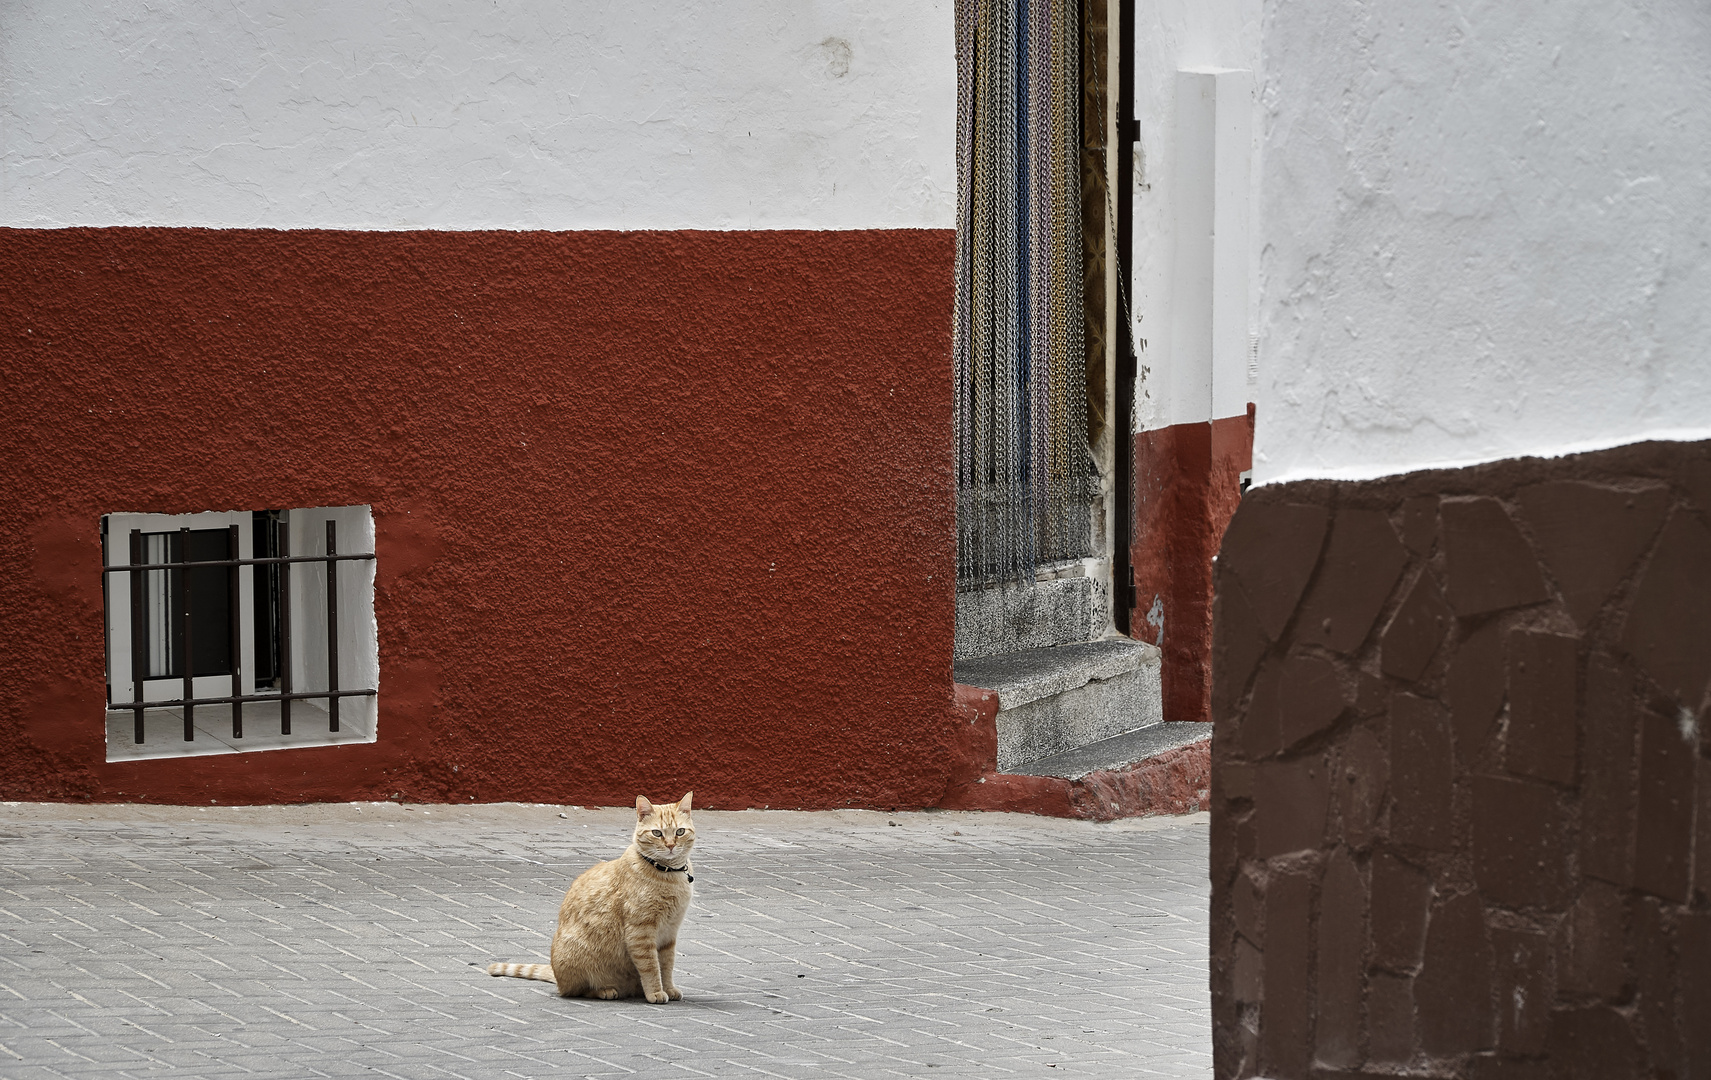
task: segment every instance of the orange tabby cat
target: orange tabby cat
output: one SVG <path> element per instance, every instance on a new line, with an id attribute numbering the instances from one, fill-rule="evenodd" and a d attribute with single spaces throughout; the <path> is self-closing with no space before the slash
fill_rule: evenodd
<path id="1" fill-rule="evenodd" d="M 560 996 L 608 999 L 640 996 L 655 1004 L 682 998 L 672 979 L 677 934 L 692 898 L 690 852 L 696 838 L 690 815 L 692 791 L 676 803 L 655 805 L 638 795 L 634 841 L 618 859 L 597 864 L 574 880 L 561 905 L 548 965 L 491 963 L 488 974 L 555 982 Z"/>

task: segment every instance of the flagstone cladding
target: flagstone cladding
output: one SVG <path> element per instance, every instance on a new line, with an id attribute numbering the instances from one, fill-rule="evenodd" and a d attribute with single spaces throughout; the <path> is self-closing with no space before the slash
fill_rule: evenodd
<path id="1" fill-rule="evenodd" d="M 1216 573 L 1214 679 L 1212 980 L 1218 1077 L 1322 1078 L 1407 1074 L 1447 1078 L 1691 1076 L 1711 1058 L 1711 975 L 1711 620 L 1711 443 L 1647 443 L 1552 460 L 1525 459 L 1362 482 L 1307 481 L 1262 487 L 1247 494 L 1226 535 Z"/>

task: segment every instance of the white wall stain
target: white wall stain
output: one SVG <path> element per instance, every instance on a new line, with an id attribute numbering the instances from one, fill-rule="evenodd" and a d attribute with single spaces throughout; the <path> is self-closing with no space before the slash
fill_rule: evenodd
<path id="1" fill-rule="evenodd" d="M 1153 633 L 1152 645 L 1162 646 L 1164 627 L 1164 610 L 1161 596 L 1155 594 L 1154 601 L 1145 616 L 1145 621 Z"/>

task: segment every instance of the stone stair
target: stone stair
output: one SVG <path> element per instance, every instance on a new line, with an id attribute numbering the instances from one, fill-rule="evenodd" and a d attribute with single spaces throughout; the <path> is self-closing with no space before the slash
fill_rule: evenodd
<path id="1" fill-rule="evenodd" d="M 1200 761 L 1209 751 L 1210 724 L 1164 722 L 1158 648 L 1120 635 L 1088 640 L 1103 620 L 1097 585 L 1086 578 L 1039 582 L 1031 588 L 959 594 L 955 682 L 982 692 L 987 709 L 995 707 L 996 769 L 958 797 L 967 805 L 990 803 L 992 808 L 1027 809 L 1026 798 L 1019 805 L 1017 792 L 1036 792 L 1042 805 L 1067 806 L 1077 815 L 1105 817 L 1183 809 L 1186 802 L 1198 803 Z M 1176 777 L 1167 806 L 1151 795 L 1160 784 L 1135 778 L 1166 766 Z"/>
<path id="2" fill-rule="evenodd" d="M 1064 644 L 958 661 L 953 668 L 956 682 L 994 691 L 999 699 L 997 768 L 1002 772 L 1016 771 L 1016 767 L 1058 756 L 1159 724 L 1161 717 L 1159 651 L 1151 645 L 1125 638 Z"/>
<path id="3" fill-rule="evenodd" d="M 1047 776 L 1080 782 L 1095 773 L 1120 771 L 1136 764 L 1161 757 L 1172 751 L 1209 741 L 1211 733 L 1209 724 L 1196 722 L 1163 722 L 1013 767 L 1007 771 L 1018 775 Z"/>

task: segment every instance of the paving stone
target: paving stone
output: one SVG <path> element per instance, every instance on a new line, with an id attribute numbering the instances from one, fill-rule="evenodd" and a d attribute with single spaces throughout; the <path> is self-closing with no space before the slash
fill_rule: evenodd
<path id="1" fill-rule="evenodd" d="M 1504 637 L 1496 619 L 1472 631 L 1454 651 L 1444 685 L 1456 737 L 1456 761 L 1461 768 L 1471 768 L 1486 751 L 1504 696 Z"/>
<path id="2" fill-rule="evenodd" d="M 1433 659 L 1453 621 L 1453 614 L 1442 598 L 1442 591 L 1431 571 L 1420 575 L 1381 636 L 1381 667 L 1385 674 L 1407 681 L 1418 680 Z"/>
<path id="3" fill-rule="evenodd" d="M 1353 848 L 1363 851 L 1375 838 L 1388 784 L 1390 762 L 1379 737 L 1365 726 L 1353 728 L 1342 744 L 1339 761 L 1342 781 L 1333 785 L 1338 806 L 1338 815 L 1343 840 Z"/>
<path id="4" fill-rule="evenodd" d="M 1265 906 L 1266 942 L 1262 957 L 1265 1007 L 1261 1030 L 1262 1062 L 1279 1076 L 1299 1076 L 1305 1072 L 1311 1047 L 1309 1039 L 1313 1003 L 1306 992 L 1311 962 L 1311 910 L 1312 880 L 1303 874 L 1275 874 L 1267 887 Z"/>
<path id="5" fill-rule="evenodd" d="M 1350 705 L 1335 668 L 1323 659 L 1311 656 L 1291 656 L 1282 664 L 1278 700 L 1279 709 L 1278 726 L 1283 746 L 1289 748 L 1332 726 Z"/>
<path id="6" fill-rule="evenodd" d="M 1415 1051 L 1416 1034 L 1412 977 L 1375 974 L 1370 978 L 1368 999 L 1369 1059 L 1375 1063 L 1400 1064 L 1411 1060 Z"/>
<path id="7" fill-rule="evenodd" d="M 1318 847 L 1323 841 L 1329 801 L 1327 767 L 1321 758 L 1311 757 L 1291 762 L 1266 762 L 1256 769 L 1255 791 L 1258 855 L 1265 858 Z"/>
<path id="8" fill-rule="evenodd" d="M 1563 822 L 1556 793 L 1544 785 L 1495 777 L 1473 777 L 1472 782 L 1474 818 L 1473 829 L 1474 875 L 1485 898 L 1498 904 L 1518 908 L 1535 906 L 1558 910 L 1567 902 L 1570 882 Z"/>
<path id="9" fill-rule="evenodd" d="M 1598 881 L 1587 881 L 1569 913 L 1563 937 L 1559 942 L 1560 970 L 1565 990 L 1614 1002 L 1623 996 L 1628 977 L 1625 962 L 1624 924 L 1626 917 L 1622 895 L 1617 889 Z"/>
<path id="10" fill-rule="evenodd" d="M 1363 1020 L 1361 1009 L 1363 952 L 1365 942 L 1364 921 L 1368 899 L 1360 871 L 1346 851 L 1338 849 L 1330 856 L 1322 882 L 1318 930 L 1318 952 L 1315 1061 L 1345 1068 L 1360 1064 Z"/>
<path id="11" fill-rule="evenodd" d="M 1215 588 L 1213 625 L 1214 629 L 1211 702 L 1212 719 L 1220 732 L 1234 733 L 1237 716 L 1236 708 L 1245 692 L 1253 671 L 1270 644 L 1259 627 L 1258 619 L 1240 583 L 1233 572 L 1220 571 Z"/>
<path id="12" fill-rule="evenodd" d="M 1634 958 L 1636 1017 L 1654 1076 L 1692 1076 L 1681 1056 L 1682 1038 L 1676 1011 L 1676 993 L 1679 986 L 1677 949 L 1671 939 L 1674 920 L 1666 915 L 1658 901 L 1650 897 L 1641 897 L 1632 909 L 1634 917 L 1629 929 L 1630 953 Z M 1702 960 L 1695 956 L 1689 963 Z M 1700 1022 L 1696 1017 L 1690 1024 Z"/>
<path id="13" fill-rule="evenodd" d="M 1552 1012 L 1550 1040 L 1553 1062 L 1563 1080 L 1633 1080 L 1643 1074 L 1642 1051 L 1626 1016 L 1607 1005 L 1591 1008 L 1563 1008 Z"/>
<path id="14" fill-rule="evenodd" d="M 1244 502 L 1230 523 L 1223 540 L 1220 560 L 1238 579 L 1260 629 L 1272 642 L 1280 638 L 1317 564 L 1329 518 L 1322 506 Z"/>
<path id="15" fill-rule="evenodd" d="M 1423 557 L 1429 555 L 1436 542 L 1437 530 L 1438 498 L 1434 496 L 1416 496 L 1403 501 L 1402 533 L 1404 544 L 1412 554 Z"/>
<path id="16" fill-rule="evenodd" d="M 1417 982 L 1416 1005 L 1421 1048 L 1434 1055 L 1452 1055 L 1489 1049 L 1492 1045 L 1493 1009 L 1491 1004 L 1492 958 L 1480 899 L 1467 892 L 1441 901 L 1433 912 L 1428 931 L 1424 961 Z"/>
<path id="17" fill-rule="evenodd" d="M 1655 895 L 1680 902 L 1688 897 L 1694 807 L 1695 747 L 1684 738 L 1679 720 L 1646 712 L 1640 718 L 1639 788 L 1637 793 L 1634 885 Z"/>
<path id="18" fill-rule="evenodd" d="M 1472 1059 L 1468 1080 L 1551 1080 L 1552 1074 L 1549 1061 L 1538 1059 L 1527 1059 L 1494 1055 L 1481 1055 Z"/>
<path id="19" fill-rule="evenodd" d="M 1519 630 L 1508 635 L 1507 648 L 1510 717 L 1505 737 L 1506 763 L 1511 773 L 1551 781 L 1568 787 L 1575 782 L 1578 750 L 1576 679 L 1577 638 L 1571 636 Z"/>
<path id="20" fill-rule="evenodd" d="M 1693 862 L 1694 872 L 1693 890 L 1698 908 L 1703 911 L 1711 900 L 1711 755 L 1702 750 L 1702 755 L 1696 765 L 1694 848 Z M 1701 745 L 1704 746 L 1705 733 L 1701 731 Z M 1702 720 L 1702 726 L 1711 726 Z"/>
<path id="21" fill-rule="evenodd" d="M 1595 653 L 1588 662 L 1584 703 L 1587 768 L 1580 809 L 1580 858 L 1584 874 L 1624 886 L 1632 882 L 1636 780 L 1632 773 L 1636 757 L 1637 723 L 1631 689 L 1633 680 L 1610 657 Z"/>
<path id="22" fill-rule="evenodd" d="M 1481 497 L 1445 500 L 1440 506 L 1448 571 L 1448 600 L 1462 618 L 1540 602 L 1550 598 L 1534 553 L 1501 504 L 1494 499 Z"/>
<path id="23" fill-rule="evenodd" d="M 1283 671 L 1286 660 L 1279 658 L 1264 663 L 1255 681 L 1250 703 L 1239 729 L 1230 733 L 1239 736 L 1240 755 L 1250 760 L 1259 760 L 1276 753 L 1282 746 L 1281 720 Z"/>
<path id="24" fill-rule="evenodd" d="M 1548 1050 L 1549 1008 L 1556 995 L 1551 962 L 1551 943 L 1548 935 L 1528 930 L 1492 928 L 1491 937 L 1495 967 L 1495 1001 L 1499 1014 L 1498 1046 L 1505 1051 L 1527 1056 L 1541 1056 Z"/>
<path id="25" fill-rule="evenodd" d="M 1711 965 L 1696 961 L 1680 965 L 1682 975 L 1680 1014 L 1683 1021 L 1680 1026 L 1685 1059 L 1703 1072 L 1707 1062 L 1711 1062 L 1711 1027 L 1701 1019 L 1711 1015 Z M 1695 958 L 1711 957 L 1711 912 L 1680 913 L 1677 933 L 1681 956 Z"/>
<path id="26" fill-rule="evenodd" d="M 1407 563 L 1407 552 L 1384 514 L 1366 510 L 1343 510 L 1337 515 L 1324 559 L 1324 569 L 1303 601 L 1295 632 L 1297 644 L 1319 644 L 1340 653 L 1353 654 L 1359 650 Z"/>
<path id="27" fill-rule="evenodd" d="M 1431 882 L 1427 874 L 1387 851 L 1379 851 L 1371 859 L 1372 919 L 1371 923 L 1372 963 L 1375 967 L 1401 971 L 1412 970 L 1419 964 L 1425 940 L 1425 933 L 1432 896 Z"/>
<path id="28" fill-rule="evenodd" d="M 1711 635 L 1702 616 L 1706 597 L 1711 596 L 1711 532 L 1690 514 L 1678 510 L 1666 523 L 1653 555 L 1637 587 L 1624 625 L 1622 644 L 1664 691 L 1672 695 L 1683 708 L 1697 708 L 1711 679 Z"/>
<path id="29" fill-rule="evenodd" d="M 1390 833 L 1392 840 L 1427 848 L 1448 849 L 1453 841 L 1452 798 L 1453 773 L 1451 739 L 1447 720 L 1438 704 L 1400 691 L 1392 696 L 1389 729 L 1390 788 L 1393 799 Z"/>
<path id="30" fill-rule="evenodd" d="M 1589 627 L 1599 610 L 1657 532 L 1670 505 L 1670 492 L 1662 486 L 1636 491 L 1621 490 L 1577 481 L 1553 481 L 1524 489 L 1518 494 L 1522 510 L 1537 540 L 1546 563 L 1558 584 L 1565 603 L 1579 627 Z"/>
<path id="31" fill-rule="evenodd" d="M 362 806 L 221 808 L 0 806 L 0 1076 L 348 1077 L 711 1077 L 1212 1076 L 1207 969 L 1207 815 L 1098 824 L 998 814 L 698 813 L 697 899 L 683 933 L 678 969 L 686 1000 L 668 1005 L 560 1000 L 547 984 L 486 977 L 490 960 L 544 960 L 561 892 L 579 870 L 620 850 L 629 812 L 551 807 L 418 808 Z"/>

